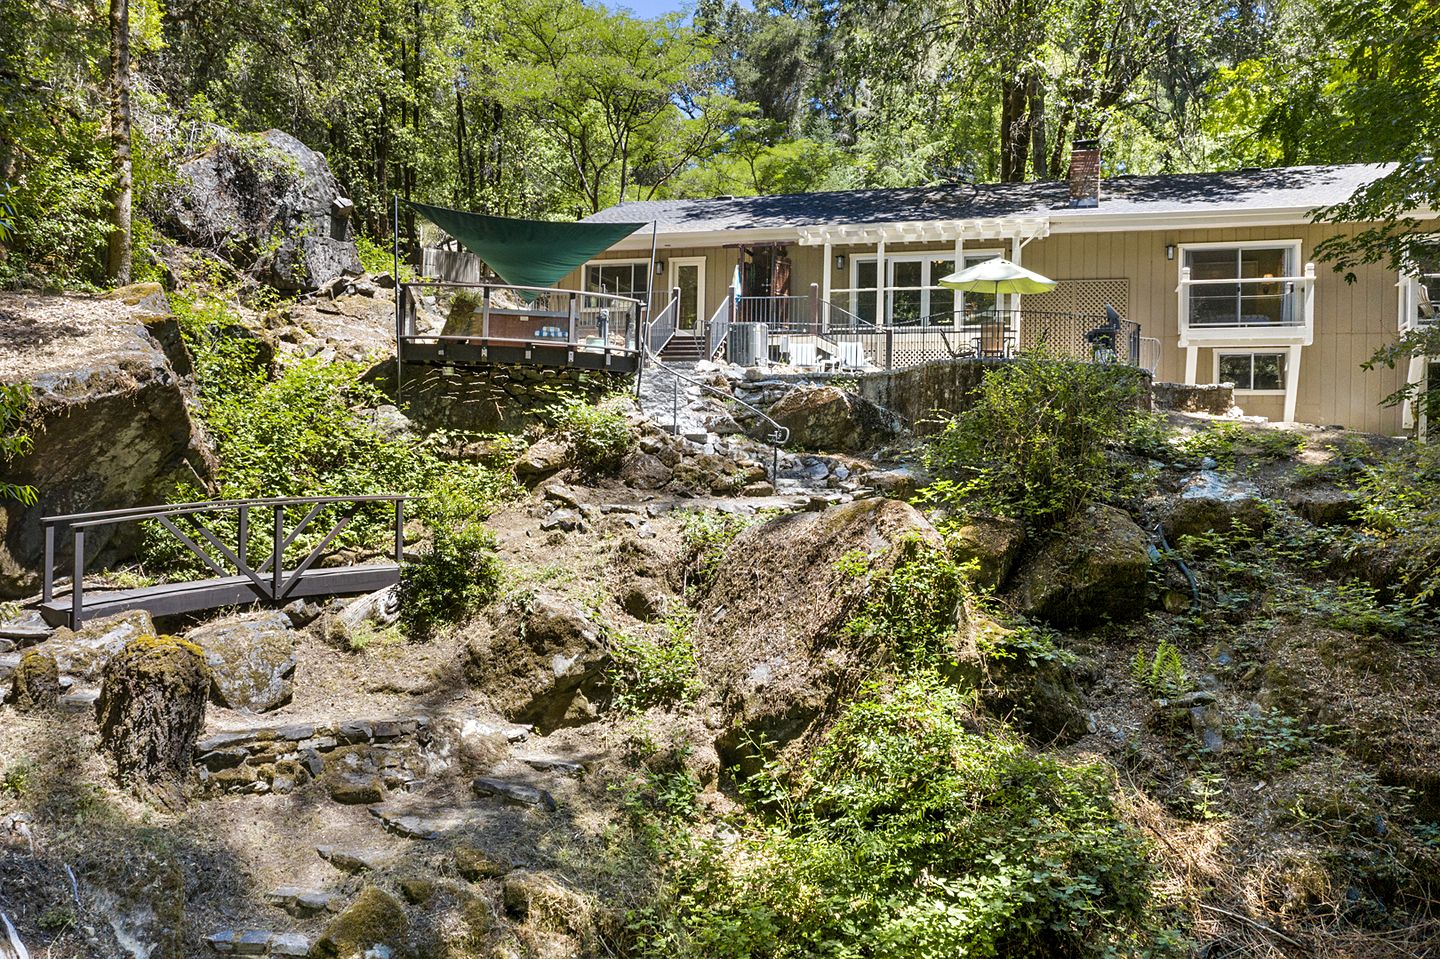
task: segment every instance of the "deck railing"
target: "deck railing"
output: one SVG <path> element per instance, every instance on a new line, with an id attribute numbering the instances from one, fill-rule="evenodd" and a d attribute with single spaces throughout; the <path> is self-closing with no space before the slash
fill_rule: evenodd
<path id="1" fill-rule="evenodd" d="M 404 542 L 404 503 L 408 497 L 394 493 L 352 496 L 282 497 L 185 503 L 43 517 L 44 536 L 42 612 L 54 602 L 57 535 L 67 531 L 72 539 L 72 581 L 68 622 L 74 628 L 85 619 L 84 571 L 87 564 L 86 533 L 96 528 L 128 523 L 152 522 L 170 534 L 219 577 L 237 580 L 230 592 L 241 598 L 279 602 L 288 598 L 316 562 L 368 504 L 394 504 L 394 564 L 402 562 Z M 331 524 L 293 569 L 285 570 L 286 554 L 322 514 Z M 269 535 L 265 561 L 257 566 L 251 563 L 252 511 L 266 517 Z M 302 519 L 287 530 L 286 509 L 296 507 L 307 509 Z M 264 542 L 266 529 L 257 527 L 253 531 Z M 178 607 L 158 609 L 158 613 L 186 611 Z M 172 590 L 165 594 L 173 600 L 179 594 Z M 132 607 L 145 606 L 138 600 Z"/>
<path id="2" fill-rule="evenodd" d="M 706 344 L 706 359 L 714 360 L 725 346 L 732 323 L 731 317 L 735 314 L 737 297 L 730 291 L 717 307 L 705 326 Z"/>

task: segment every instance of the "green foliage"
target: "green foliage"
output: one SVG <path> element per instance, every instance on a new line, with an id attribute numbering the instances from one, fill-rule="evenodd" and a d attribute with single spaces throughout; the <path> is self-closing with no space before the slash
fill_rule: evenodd
<path id="1" fill-rule="evenodd" d="M 362 235 L 355 238 L 360 261 L 364 271 L 372 275 L 385 274 L 394 274 L 395 270 L 393 251 L 390 242 L 381 243 Z M 417 277 L 415 270 L 405 261 L 402 250 L 399 275 L 396 282 L 413 282 Z"/>
<path id="2" fill-rule="evenodd" d="M 32 780 L 35 771 L 28 762 L 23 761 L 6 766 L 0 777 L 0 794 L 20 798 L 24 796 Z"/>
<path id="3" fill-rule="evenodd" d="M 484 521 L 508 491 L 496 475 L 480 467 L 454 470 L 435 479 L 419 502 L 419 514 L 432 536 L 428 547 L 403 567 L 401 583 L 401 625 L 411 639 L 429 639 L 442 624 L 464 622 L 497 594 L 503 567 L 495 552 L 495 537 L 484 525 Z"/>
<path id="4" fill-rule="evenodd" d="M 1180 954 L 1155 915 L 1144 843 L 1117 820 L 1109 797 L 1112 786 L 1100 766 L 1067 764 L 1032 754 L 1005 732 L 974 733 L 971 702 L 931 674 L 920 672 L 891 689 L 873 688 L 844 710 L 825 742 L 787 786 L 779 822 L 768 828 L 752 827 L 726 846 L 698 844 L 676 870 L 664 901 L 631 916 L 640 956 L 652 957 L 749 956 L 919 959 L 938 956 L 1039 957 L 1163 956 Z"/>
<path id="5" fill-rule="evenodd" d="M 863 641 L 906 669 L 921 666 L 942 666 L 954 660 L 953 638 L 968 591 L 968 573 L 943 547 L 933 545 L 912 534 L 895 545 L 896 554 L 888 570 L 877 569 L 862 553 L 854 552 L 842 557 L 838 568 L 848 575 L 865 580 L 867 589 L 861 607 L 843 627 L 848 638 Z"/>
<path id="6" fill-rule="evenodd" d="M 1183 454 L 1197 461 L 1207 457 L 1213 458 L 1220 468 L 1230 470 L 1235 468 L 1238 456 L 1243 453 L 1262 460 L 1278 460 L 1289 459 L 1304 448 L 1304 436 L 1290 431 L 1266 429 L 1248 430 L 1236 423 L 1215 423 L 1186 437 L 1177 445 Z"/>
<path id="7" fill-rule="evenodd" d="M 26 427 L 26 417 L 31 401 L 31 391 L 28 383 L 8 384 L 0 383 L 0 464 L 7 464 L 16 458 L 26 455 L 33 447 L 33 440 Z M 33 486 L 13 483 L 0 479 L 0 500 L 13 499 L 26 506 L 34 506 L 38 501 L 38 492 Z"/>
<path id="8" fill-rule="evenodd" d="M 1310 752 L 1313 740 L 1297 720 L 1274 708 L 1266 710 L 1256 708 L 1237 717 L 1230 731 L 1245 764 L 1257 773 L 1268 774 L 1297 767 Z"/>
<path id="9" fill-rule="evenodd" d="M 577 399 L 569 399 L 546 409 L 546 416 L 562 441 L 568 444 L 573 461 L 582 472 L 592 475 L 611 475 L 618 470 L 624 457 L 636 443 L 638 435 L 614 400 L 594 405 Z"/>
<path id="10" fill-rule="evenodd" d="M 1152 693 L 1161 696 L 1177 696 L 1189 691 L 1193 686 L 1184 668 L 1178 649 L 1169 640 L 1161 639 L 1153 652 L 1148 658 L 1143 648 L 1137 650 L 1135 660 L 1132 666 L 1132 674 L 1137 681 Z"/>
<path id="11" fill-rule="evenodd" d="M 685 587 L 690 591 L 702 592 L 710 586 L 731 542 L 742 532 L 759 522 L 759 518 L 712 510 L 687 510 L 682 513 L 682 545 L 684 553 Z"/>
<path id="12" fill-rule="evenodd" d="M 1053 361 L 1042 356 L 1028 356 L 987 373 L 972 407 L 955 418 L 928 445 L 925 462 L 941 478 L 921 495 L 930 501 L 966 505 L 979 511 L 1018 517 L 1041 528 L 1061 521 L 1092 501 L 1105 499 L 1116 491 L 1120 475 L 1110 456 L 1111 449 L 1124 443 L 1135 419 L 1139 380 L 1126 367 Z"/>
<path id="13" fill-rule="evenodd" d="M 1397 572 L 1400 582 L 1417 601 L 1428 601 L 1440 595 L 1440 444 L 1410 444 L 1399 453 L 1379 462 L 1362 466 L 1354 484 L 1361 519 L 1368 533 L 1388 543 L 1402 559 Z"/>
<path id="14" fill-rule="evenodd" d="M 675 611 L 661 624 L 659 637 L 639 633 L 613 632 L 607 637 L 613 662 L 609 674 L 614 694 L 614 706 L 623 712 L 639 712 L 654 706 L 666 706 L 693 700 L 700 690 L 695 650 L 690 635 L 693 618 L 685 611 Z"/>

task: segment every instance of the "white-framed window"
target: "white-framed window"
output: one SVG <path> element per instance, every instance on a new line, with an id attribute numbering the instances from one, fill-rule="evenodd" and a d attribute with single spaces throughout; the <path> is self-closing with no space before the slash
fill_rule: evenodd
<path id="1" fill-rule="evenodd" d="M 1242 393 L 1283 395 L 1286 391 L 1288 371 L 1288 352 L 1283 350 L 1229 351 L 1215 350 L 1215 383 L 1234 383 L 1235 390 Z"/>
<path id="2" fill-rule="evenodd" d="M 1420 260 L 1417 273 L 1407 278 L 1408 284 L 1408 295 L 1401 327 L 1411 329 L 1440 323 L 1440 257 L 1427 257 Z"/>
<path id="3" fill-rule="evenodd" d="M 954 250 L 886 254 L 887 298 L 886 322 L 895 325 L 952 325 L 959 317 L 994 310 L 995 298 L 992 294 L 953 292 L 939 285 L 939 279 L 957 271 Z M 851 312 L 870 322 L 877 322 L 877 297 L 878 255 L 850 257 Z M 963 252 L 962 258 L 965 267 L 1002 255 L 1000 250 Z"/>
<path id="4" fill-rule="evenodd" d="M 1304 321 L 1300 298 L 1300 262 L 1301 242 L 1296 240 L 1181 244 L 1180 265 L 1189 327 L 1203 329 L 1228 328 L 1259 328 L 1301 325 Z"/>
<path id="5" fill-rule="evenodd" d="M 643 300 L 649 288 L 650 260 L 597 260 L 586 264 L 584 271 L 584 291 L 626 296 Z"/>

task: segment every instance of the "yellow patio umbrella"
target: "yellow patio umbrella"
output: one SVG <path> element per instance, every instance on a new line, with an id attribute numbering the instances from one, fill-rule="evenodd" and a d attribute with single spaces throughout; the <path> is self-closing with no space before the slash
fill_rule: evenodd
<path id="1" fill-rule="evenodd" d="M 966 292 L 1001 294 L 1036 294 L 1050 291 L 1056 286 L 1057 282 L 1020 266 L 1006 259 L 995 257 L 983 260 L 974 265 L 946 276 L 938 281 L 940 286 Z"/>

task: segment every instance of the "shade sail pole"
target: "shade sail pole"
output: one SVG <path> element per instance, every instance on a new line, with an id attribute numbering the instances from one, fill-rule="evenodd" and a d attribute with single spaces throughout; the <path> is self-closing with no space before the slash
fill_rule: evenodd
<path id="1" fill-rule="evenodd" d="M 399 265 L 399 234 L 398 225 L 400 209 L 398 192 L 392 195 L 393 202 L 392 211 L 392 263 L 396 310 L 396 406 L 402 406 L 403 371 L 402 346 L 404 328 L 403 311 L 403 302 L 404 290 L 401 284 Z"/>
<path id="2" fill-rule="evenodd" d="M 658 219 L 652 222 L 652 241 L 650 253 L 649 272 L 647 279 L 647 297 L 646 302 L 647 318 L 653 319 L 653 286 L 656 274 L 655 266 L 656 261 L 658 230 Z"/>

